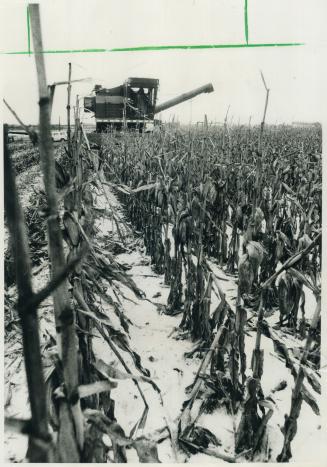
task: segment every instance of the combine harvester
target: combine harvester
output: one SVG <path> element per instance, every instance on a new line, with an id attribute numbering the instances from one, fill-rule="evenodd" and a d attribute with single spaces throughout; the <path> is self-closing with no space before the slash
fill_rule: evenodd
<path id="1" fill-rule="evenodd" d="M 159 79 L 141 78 L 128 78 L 123 85 L 108 89 L 96 84 L 94 91 L 94 95 L 84 98 L 84 106 L 85 110 L 95 113 L 96 127 L 96 132 L 100 133 L 109 131 L 134 130 L 141 132 L 147 132 L 152 131 L 154 127 L 159 121 L 154 119 L 155 115 L 167 109 L 193 98 L 202 93 L 210 93 L 214 91 L 213 85 L 210 83 L 178 96 L 161 104 L 157 105 L 157 97 L 159 85 Z"/>

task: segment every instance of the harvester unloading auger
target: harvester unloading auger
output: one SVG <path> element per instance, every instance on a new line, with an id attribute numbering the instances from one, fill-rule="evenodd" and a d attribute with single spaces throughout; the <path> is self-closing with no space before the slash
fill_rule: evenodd
<path id="1" fill-rule="evenodd" d="M 110 130 L 135 129 L 141 131 L 150 131 L 153 129 L 155 122 L 154 116 L 159 113 L 167 109 L 193 98 L 202 93 L 210 93 L 214 91 L 213 85 L 210 83 L 178 96 L 163 103 L 157 105 L 157 96 L 159 84 L 159 80 L 148 78 L 128 78 L 123 85 L 113 88 L 107 89 L 97 84 L 94 89 L 94 96 L 84 97 L 84 106 L 86 110 L 94 112 L 96 121 L 96 131 L 101 132 Z"/>

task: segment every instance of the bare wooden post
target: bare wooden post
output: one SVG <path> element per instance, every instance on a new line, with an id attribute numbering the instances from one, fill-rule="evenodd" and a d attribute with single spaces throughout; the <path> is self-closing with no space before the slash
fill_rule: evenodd
<path id="1" fill-rule="evenodd" d="M 261 76 L 266 92 L 264 112 L 260 128 L 260 132 L 259 136 L 258 145 L 256 165 L 256 171 L 255 188 L 254 193 L 253 212 L 254 216 L 255 209 L 259 203 L 261 187 L 262 165 L 262 140 L 264 128 L 267 109 L 268 105 L 269 95 L 270 90 L 268 89 L 262 72 L 261 71 Z"/>
<path id="2" fill-rule="evenodd" d="M 54 84 L 48 86 L 50 98 L 50 109 L 49 111 L 50 115 L 50 119 L 51 121 L 52 107 L 55 93 L 56 85 Z"/>
<path id="3" fill-rule="evenodd" d="M 57 197 L 55 179 L 55 160 L 51 135 L 50 112 L 50 103 L 46 77 L 42 41 L 39 8 L 39 4 L 30 4 L 29 8 L 36 66 L 40 101 L 39 147 L 46 195 L 48 204 L 48 223 L 49 253 L 52 269 L 52 275 L 59 273 L 66 264 L 63 247 L 62 235 L 58 215 Z M 79 461 L 78 453 L 83 444 L 83 422 L 78 393 L 78 375 L 77 342 L 75 331 L 75 319 L 68 290 L 67 279 L 54 291 L 53 295 L 56 324 L 58 352 L 62 361 L 64 381 L 69 410 L 73 417 L 76 436 L 71 436 L 71 442 L 76 443 L 70 446 L 63 455 L 62 461 Z M 60 429 L 67 429 L 67 427 L 60 427 Z"/>
<path id="4" fill-rule="evenodd" d="M 252 115 L 250 115 L 249 118 L 248 125 L 247 138 L 247 142 L 246 147 L 250 146 L 249 145 L 251 129 L 251 125 Z M 241 161 L 240 161 L 242 164 L 242 152 L 241 155 Z"/>
<path id="5" fill-rule="evenodd" d="M 67 133 L 68 149 L 68 153 L 71 157 L 71 135 L 70 116 L 70 112 L 71 108 L 70 104 L 71 92 L 71 63 L 69 63 L 68 81 L 67 94 L 68 92 L 67 104 L 67 108 L 66 106 L 67 112 Z"/>
<path id="6" fill-rule="evenodd" d="M 75 121 L 74 142 L 74 149 L 73 147 L 75 171 L 74 174 L 76 176 L 75 205 L 75 210 L 77 211 L 78 217 L 81 215 L 82 188 L 83 178 L 83 170 L 82 159 L 80 155 L 81 147 L 81 141 L 82 133 L 80 121 L 79 108 L 79 97 L 80 96 L 76 95 Z"/>
<path id="7" fill-rule="evenodd" d="M 223 137 L 222 148 L 224 151 L 225 145 L 225 141 L 227 129 L 227 120 L 230 107 L 230 105 L 228 105 L 228 109 L 227 109 L 224 121 L 224 128 Z"/>
<path id="8" fill-rule="evenodd" d="M 30 257 L 27 237 L 23 214 L 18 197 L 15 178 L 7 145 L 7 126 L 4 124 L 4 164 L 5 206 L 8 225 L 13 242 L 16 267 L 16 276 L 18 292 L 18 311 L 20 318 L 22 330 L 25 367 L 31 411 L 32 422 L 29 434 L 29 444 L 28 457 L 31 462 L 53 462 L 50 443 L 51 437 L 48 430 L 47 409 L 45 389 L 41 358 L 38 325 L 37 306 L 26 309 L 25 303 L 33 299 L 34 294 L 32 290 Z"/>
<path id="9" fill-rule="evenodd" d="M 265 104 L 263 117 L 260 128 L 260 132 L 258 146 L 258 151 L 261 152 L 262 150 L 262 139 L 265 122 L 266 114 L 268 105 L 270 89 L 268 89 L 262 72 L 260 72 L 261 74 L 261 76 L 266 92 Z"/>
<path id="10" fill-rule="evenodd" d="M 208 131 L 208 121 L 207 114 L 205 114 L 204 117 L 204 127 L 206 134 Z"/>

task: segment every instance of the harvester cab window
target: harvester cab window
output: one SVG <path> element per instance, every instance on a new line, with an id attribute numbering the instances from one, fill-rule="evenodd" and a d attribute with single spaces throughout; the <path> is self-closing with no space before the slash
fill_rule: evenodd
<path id="1" fill-rule="evenodd" d="M 140 113 L 142 116 L 147 113 L 147 109 L 148 105 L 146 97 L 143 88 L 140 88 L 137 95 L 137 108 L 139 109 Z"/>

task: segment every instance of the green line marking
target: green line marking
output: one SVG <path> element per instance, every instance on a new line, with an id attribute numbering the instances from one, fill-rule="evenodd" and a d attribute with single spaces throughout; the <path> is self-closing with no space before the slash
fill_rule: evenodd
<path id="1" fill-rule="evenodd" d="M 31 53 L 30 40 L 30 22 L 29 11 L 29 7 L 27 4 L 27 33 L 28 47 L 28 51 L 29 55 Z"/>
<path id="2" fill-rule="evenodd" d="M 266 47 L 281 47 L 300 46 L 305 44 L 303 43 L 268 43 L 246 44 L 242 43 L 240 44 L 220 44 L 198 45 L 188 45 L 154 46 L 145 46 L 126 48 L 115 48 L 107 50 L 107 52 L 125 52 L 142 51 L 175 50 L 183 50 L 206 49 L 212 49 L 235 48 L 243 48 Z"/>
<path id="3" fill-rule="evenodd" d="M 73 49 L 51 50 L 45 50 L 41 52 L 44 54 L 61 54 L 84 53 L 96 53 L 129 52 L 155 51 L 172 50 L 193 50 L 216 49 L 246 48 L 281 47 L 287 47 L 302 46 L 306 43 L 294 42 L 296 43 L 249 43 L 227 44 L 215 44 L 193 45 L 172 45 L 150 46 L 143 46 L 122 48 L 102 49 Z M 19 55 L 34 54 L 34 51 L 13 51 L 11 52 L 0 52 L 1 54 L 12 55 Z"/>
<path id="4" fill-rule="evenodd" d="M 244 7 L 244 18 L 245 36 L 246 42 L 248 45 L 248 2 L 249 1 L 245 0 Z"/>
<path id="5" fill-rule="evenodd" d="M 50 50 L 45 50 L 40 53 L 45 54 L 62 54 L 85 53 L 101 53 L 124 52 L 160 51 L 169 50 L 193 50 L 216 49 L 256 48 L 287 47 L 302 46 L 306 44 L 298 42 L 290 43 L 248 43 L 248 0 L 244 0 L 244 26 L 246 43 L 226 44 L 214 44 L 192 45 L 166 45 L 152 46 L 154 45 L 144 46 L 108 49 L 102 48 L 72 49 Z M 13 55 L 30 55 L 35 53 L 31 50 L 30 37 L 30 19 L 29 8 L 27 5 L 27 36 L 28 44 L 27 51 L 12 51 L 10 52 L 0 51 L 0 54 Z"/>
<path id="6" fill-rule="evenodd" d="M 45 50 L 39 53 L 46 54 L 55 54 L 74 53 L 88 53 L 97 52 L 95 53 L 101 52 L 105 52 L 110 51 L 107 49 L 64 49 L 60 50 Z M 10 52 L 0 52 L 1 54 L 12 55 L 22 55 L 29 54 L 29 53 L 33 54 L 36 52 L 32 51 L 28 52 L 29 51 L 14 51 Z"/>

